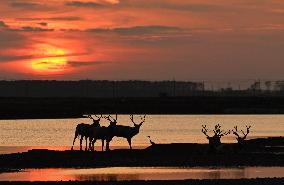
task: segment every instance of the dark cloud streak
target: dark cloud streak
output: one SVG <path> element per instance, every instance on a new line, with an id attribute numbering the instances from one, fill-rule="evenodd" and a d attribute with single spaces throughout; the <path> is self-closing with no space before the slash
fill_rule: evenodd
<path id="1" fill-rule="evenodd" d="M 67 6 L 82 7 L 88 7 L 93 8 L 102 7 L 103 5 L 103 4 L 95 2 L 90 2 L 92 1 L 87 2 L 79 1 L 71 1 L 69 2 L 65 2 L 66 7 Z"/>
<path id="2" fill-rule="evenodd" d="M 108 62 L 96 61 L 68 61 L 68 65 L 72 67 L 77 67 L 90 66 L 99 65 L 107 63 Z"/>
<path id="3" fill-rule="evenodd" d="M 128 35 L 145 34 L 157 33 L 161 32 L 176 31 L 181 31 L 182 29 L 178 27 L 167 26 L 155 25 L 152 25 L 148 26 L 143 26 L 125 27 L 109 29 L 103 29 L 97 28 L 85 30 L 88 32 L 101 33 L 115 33 Z"/>
<path id="4" fill-rule="evenodd" d="M 76 21 L 85 20 L 81 17 L 73 16 L 64 16 L 62 17 L 49 17 L 43 18 L 45 17 L 29 18 L 17 18 L 17 20 L 24 21 L 42 21 L 40 20 L 45 21 L 43 20 L 50 21 Z"/>
<path id="5" fill-rule="evenodd" d="M 0 28 L 8 28 L 8 26 L 4 21 L 0 21 Z"/>
<path id="6" fill-rule="evenodd" d="M 69 53 L 71 54 L 59 55 L 1 55 L 0 53 L 0 62 L 8 62 L 24 60 L 41 59 L 50 58 L 54 58 L 65 57 L 80 56 L 88 54 L 86 53 Z"/>
<path id="7" fill-rule="evenodd" d="M 36 23 L 39 25 L 44 27 L 48 26 L 48 23 L 46 22 L 39 22 L 41 23 Z"/>
<path id="8" fill-rule="evenodd" d="M 20 8 L 28 9 L 31 8 L 35 8 L 41 5 L 39 3 L 29 2 L 13 2 L 9 4 L 13 7 Z"/>
<path id="9" fill-rule="evenodd" d="M 214 12 L 225 11 L 229 12 L 234 11 L 238 8 L 235 7 L 225 6 L 221 4 L 211 3 L 205 3 L 207 4 L 187 1 L 181 1 L 173 2 L 175 1 L 157 0 L 146 1 L 144 0 L 135 0 L 137 1 L 129 0 L 121 0 L 118 6 L 121 7 L 128 7 L 146 9 L 144 8 L 150 9 L 148 8 L 155 9 L 160 9 L 175 10 L 179 11 L 200 12 Z"/>
<path id="10" fill-rule="evenodd" d="M 51 32 L 55 30 L 53 29 L 52 29 L 37 27 L 26 26 L 22 27 L 18 29 L 9 29 L 9 31 L 17 31 L 32 32 Z"/>

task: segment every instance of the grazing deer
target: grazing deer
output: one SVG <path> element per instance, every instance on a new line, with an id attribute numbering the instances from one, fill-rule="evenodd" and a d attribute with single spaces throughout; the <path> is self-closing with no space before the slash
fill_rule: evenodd
<path id="1" fill-rule="evenodd" d="M 126 138 L 130 147 L 130 149 L 132 149 L 131 142 L 132 138 L 139 133 L 140 129 L 140 128 L 145 121 L 146 119 L 146 115 L 142 116 L 140 116 L 141 121 L 139 122 L 141 123 L 135 123 L 133 115 L 130 115 L 130 119 L 134 125 L 132 128 L 132 126 L 116 125 L 117 121 L 117 119 L 111 119 L 110 120 L 111 116 L 106 117 L 110 122 L 110 129 L 112 137 L 117 136 L 115 137 L 119 137 Z"/>
<path id="2" fill-rule="evenodd" d="M 237 126 L 236 125 L 232 131 L 232 133 L 236 136 L 238 137 L 236 138 L 240 148 L 241 147 L 242 147 L 246 138 L 247 138 L 248 133 L 249 135 L 249 128 L 250 130 L 251 126 L 246 126 L 246 134 L 242 129 L 241 132 L 243 135 L 242 137 L 239 135 Z"/>
<path id="3" fill-rule="evenodd" d="M 100 117 L 96 115 L 95 116 L 99 119 L 94 119 L 91 115 L 87 115 L 88 118 L 92 119 L 93 122 L 92 125 L 83 123 L 81 123 L 76 126 L 75 135 L 73 142 L 73 144 L 71 148 L 72 151 L 73 149 L 73 148 L 75 141 L 78 136 L 80 136 L 80 150 L 82 150 L 82 142 L 85 137 L 86 143 L 85 151 L 86 149 L 87 151 L 87 141 L 89 137 L 90 129 L 92 127 L 100 127 L 100 121 L 102 117 L 102 114 Z"/>
<path id="4" fill-rule="evenodd" d="M 218 124 L 216 125 L 215 126 L 214 131 L 213 129 L 214 135 L 212 136 L 210 136 L 207 134 L 208 130 L 206 126 L 207 125 L 202 125 L 202 130 L 201 130 L 204 135 L 206 136 L 209 141 L 209 143 L 210 147 L 214 149 L 220 145 L 221 145 L 221 137 L 225 136 L 226 135 L 230 134 L 230 130 L 226 132 L 227 131 L 221 130 L 221 126 Z"/>

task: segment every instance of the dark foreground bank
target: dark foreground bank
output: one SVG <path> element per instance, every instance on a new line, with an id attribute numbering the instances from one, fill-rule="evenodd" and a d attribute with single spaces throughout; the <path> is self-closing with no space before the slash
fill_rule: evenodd
<path id="1" fill-rule="evenodd" d="M 85 167 L 89 167 L 93 168 L 100 167 L 142 166 L 172 166 L 177 167 L 184 166 L 188 167 L 203 166 L 284 166 L 284 137 L 277 137 L 273 138 L 265 138 L 248 140 L 241 150 L 237 144 L 224 144 L 219 147 L 217 151 L 212 152 L 208 144 L 196 144 L 192 143 L 176 144 L 157 144 L 141 150 L 132 150 L 125 149 L 106 152 L 64 151 L 40 150 L 32 150 L 22 153 L 0 155 L 0 165 L 2 169 L 35 168 L 62 168 Z"/>
<path id="2" fill-rule="evenodd" d="M 1 182 L 1 185 L 241 185 L 239 184 L 246 185 L 283 185 L 284 181 L 284 178 L 275 178 L 271 179 L 266 178 L 262 179 L 252 179 L 224 180 L 193 180 L 171 181 L 122 181 L 100 182 L 96 182 L 92 181 L 84 182 L 73 181 L 67 182 Z"/>
<path id="3" fill-rule="evenodd" d="M 0 98 L 0 119 L 21 119 L 44 118 L 73 118 L 82 117 L 82 115 L 87 113 L 98 114 L 104 113 L 105 114 L 115 113 L 122 114 L 203 114 L 284 114 L 284 96 L 241 96 L 237 95 L 225 96 L 212 94 L 210 95 L 183 97 L 174 97 L 130 98 Z"/>

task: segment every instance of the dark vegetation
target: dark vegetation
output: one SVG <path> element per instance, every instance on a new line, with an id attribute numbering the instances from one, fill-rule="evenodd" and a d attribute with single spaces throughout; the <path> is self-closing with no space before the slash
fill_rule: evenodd
<path id="1" fill-rule="evenodd" d="M 125 114 L 284 114 L 284 97 L 278 96 L 217 96 L 201 96 L 179 97 L 157 97 L 125 98 L 0 98 L 0 119 L 19 119 L 42 118 L 71 118 L 82 117 L 83 114 L 108 114 L 112 113 Z"/>

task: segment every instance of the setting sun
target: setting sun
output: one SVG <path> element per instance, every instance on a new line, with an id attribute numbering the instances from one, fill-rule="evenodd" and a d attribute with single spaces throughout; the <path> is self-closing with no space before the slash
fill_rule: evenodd
<path id="1" fill-rule="evenodd" d="M 34 59 L 31 63 L 31 66 L 34 71 L 39 72 L 60 72 L 64 71 L 67 64 L 67 62 L 66 51 L 62 49 L 50 46 L 43 46 L 39 49 L 41 53 L 42 55 L 43 53 L 43 57 L 38 59 Z"/>

